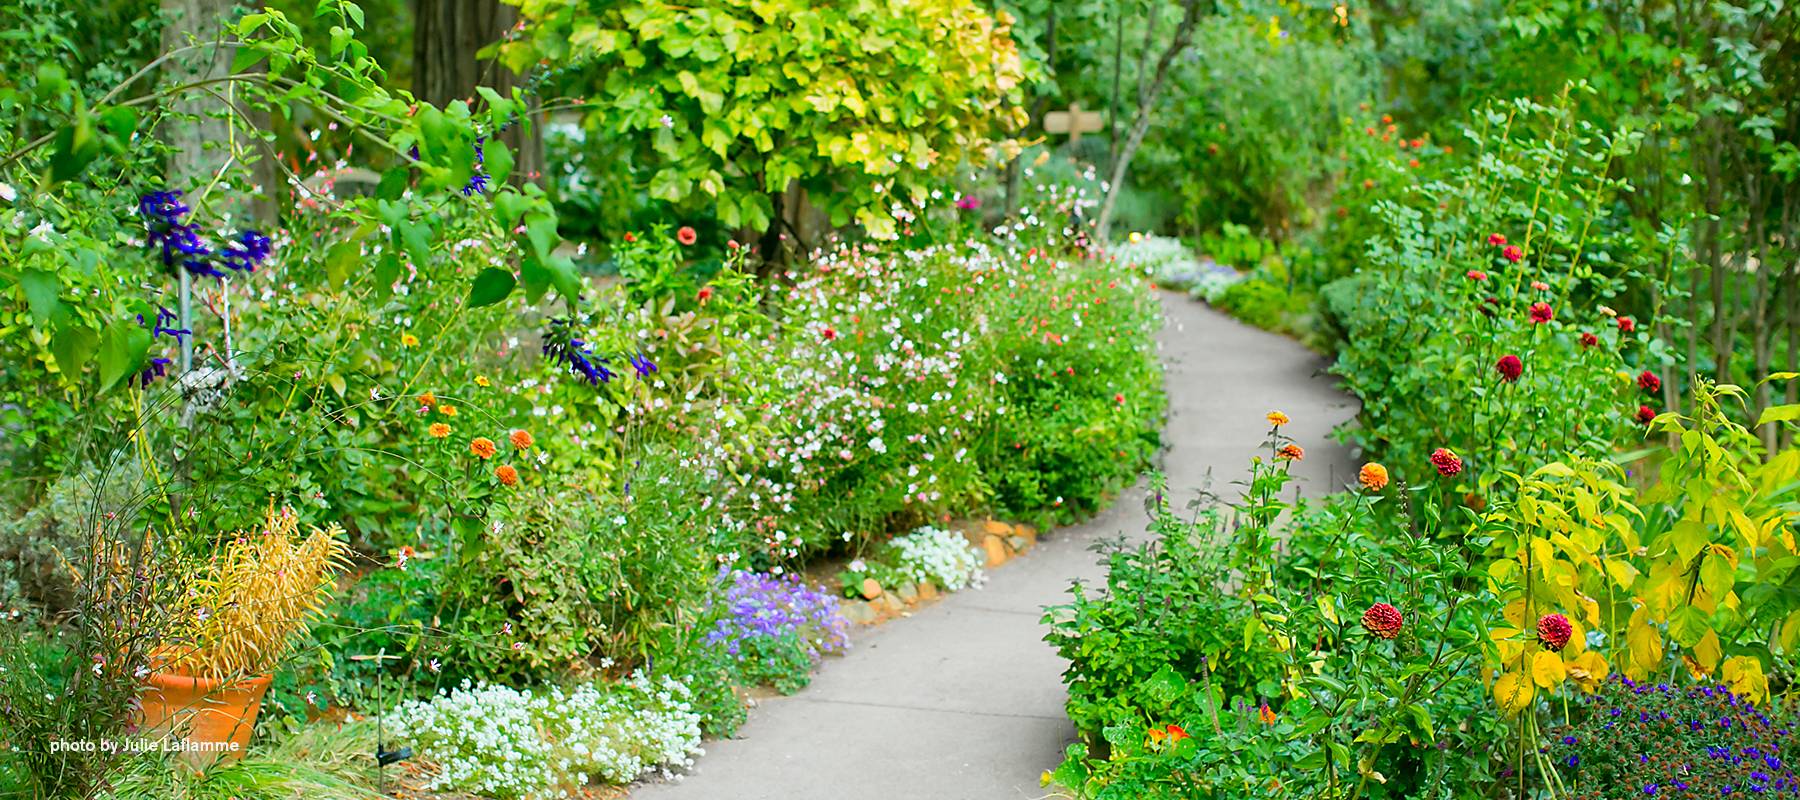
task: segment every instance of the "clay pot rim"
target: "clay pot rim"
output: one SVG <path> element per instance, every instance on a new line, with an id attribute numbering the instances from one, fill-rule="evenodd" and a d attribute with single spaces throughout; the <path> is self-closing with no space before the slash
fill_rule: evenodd
<path id="1" fill-rule="evenodd" d="M 228 688 L 265 688 L 272 683 L 273 673 L 266 673 L 257 676 L 234 679 L 217 679 L 193 676 L 170 672 L 154 671 L 145 676 L 144 683 L 153 686 L 166 689 L 203 690 L 209 693 Z"/>

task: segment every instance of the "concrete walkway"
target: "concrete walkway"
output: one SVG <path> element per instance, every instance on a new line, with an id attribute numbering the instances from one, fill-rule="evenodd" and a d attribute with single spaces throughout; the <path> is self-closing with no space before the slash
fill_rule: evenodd
<path id="1" fill-rule="evenodd" d="M 794 696 L 771 699 L 755 709 L 737 739 L 711 743 L 691 774 L 679 782 L 643 786 L 632 793 L 637 800 L 903 800 L 1003 800 L 1045 797 L 1039 775 L 1056 765 L 1075 733 L 1063 713 L 1062 661 L 1042 639 L 1041 606 L 1063 602 L 1071 579 L 1098 580 L 1104 576 L 1089 546 L 1098 538 L 1144 532 L 1142 488 L 1125 493 L 1107 511 L 1083 525 L 1053 531 L 1039 546 L 994 572 L 986 588 L 957 593 L 904 619 L 861 632 L 848 656 L 827 661 L 809 688 Z M 1183 502 L 1214 473 L 1213 491 L 1231 495 L 1267 431 L 1264 413 L 1278 408 L 1294 419 L 1289 432 L 1308 452 L 1295 471 L 1306 494 L 1322 494 L 1354 478 L 1354 467 L 1346 451 L 1326 437 L 1331 428 L 1354 414 L 1354 402 L 1334 390 L 1324 360 L 1288 339 L 1251 328 L 1177 294 L 1166 294 L 1166 328 L 1160 336 L 1170 398 L 1165 469 L 1175 501 Z"/>

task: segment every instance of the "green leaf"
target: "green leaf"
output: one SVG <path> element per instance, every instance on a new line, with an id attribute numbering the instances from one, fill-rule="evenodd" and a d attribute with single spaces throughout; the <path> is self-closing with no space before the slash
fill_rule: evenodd
<path id="1" fill-rule="evenodd" d="M 1727 559 L 1720 554 L 1709 552 L 1702 560 L 1699 573 L 1701 583 L 1715 600 L 1723 600 L 1735 584 L 1735 571 Z"/>
<path id="2" fill-rule="evenodd" d="M 142 369 L 152 338 L 149 331 L 132 322 L 119 321 L 111 324 L 101 334 L 98 353 L 101 391 L 111 390 Z"/>
<path id="3" fill-rule="evenodd" d="M 498 268 L 490 267 L 481 271 L 473 281 L 465 304 L 471 308 L 485 307 L 502 301 L 512 292 L 517 281 L 511 272 Z"/>
<path id="4" fill-rule="evenodd" d="M 1788 404 L 1768 407 L 1764 409 L 1755 425 L 1759 426 L 1773 422 L 1784 422 L 1800 420 L 1800 404 Z"/>
<path id="5" fill-rule="evenodd" d="M 341 286 L 349 280 L 352 271 L 362 256 L 360 243 L 353 239 L 336 242 L 328 249 L 325 259 L 326 274 L 329 282 L 335 286 Z"/>
<path id="6" fill-rule="evenodd" d="M 1706 614 L 1693 606 L 1682 606 L 1671 613 L 1669 621 L 1669 635 L 1678 644 L 1684 647 L 1694 647 L 1710 628 Z"/>
<path id="7" fill-rule="evenodd" d="M 496 139 L 490 139 L 484 146 L 483 166 L 493 183 L 497 185 L 505 182 L 512 172 L 514 165 L 514 160 L 509 148 L 502 142 Z"/>
<path id="8" fill-rule="evenodd" d="M 58 296 L 60 284 L 55 274 L 41 269 L 26 269 L 19 275 L 18 282 L 36 323 L 41 325 L 47 322 L 61 306 Z"/>
<path id="9" fill-rule="evenodd" d="M 51 159 L 50 176 L 52 182 L 67 181 L 79 175 L 101 152 L 101 142 L 94 134 L 91 116 L 78 110 L 72 122 L 59 130 L 54 140 L 55 146 Z"/>
<path id="10" fill-rule="evenodd" d="M 100 334 L 92 329 L 84 326 L 70 326 L 57 331 L 51 342 L 51 350 L 59 370 L 72 382 L 77 381 L 89 361 L 93 358 L 100 340 Z"/>

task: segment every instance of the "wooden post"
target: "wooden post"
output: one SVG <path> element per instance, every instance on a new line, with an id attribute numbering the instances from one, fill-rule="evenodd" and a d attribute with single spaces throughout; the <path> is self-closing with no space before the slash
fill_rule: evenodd
<path id="1" fill-rule="evenodd" d="M 1097 112 L 1083 111 L 1078 104 L 1071 104 L 1068 110 L 1050 112 L 1044 116 L 1044 129 L 1047 133 L 1068 134 L 1071 147 L 1077 145 L 1083 133 L 1096 132 L 1104 129 L 1104 120 L 1101 114 Z"/>

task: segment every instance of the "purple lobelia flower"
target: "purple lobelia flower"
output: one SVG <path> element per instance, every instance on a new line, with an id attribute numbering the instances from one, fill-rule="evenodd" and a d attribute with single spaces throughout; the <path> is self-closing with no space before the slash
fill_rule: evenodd
<path id="1" fill-rule="evenodd" d="M 841 614 L 837 598 L 819 589 L 806 586 L 796 579 L 740 570 L 720 574 L 727 584 L 724 599 L 726 611 L 707 638 L 710 643 L 723 644 L 728 653 L 738 657 L 749 639 L 777 639 L 793 635 L 810 657 L 814 659 L 849 649 L 848 620 Z"/>
<path id="2" fill-rule="evenodd" d="M 583 340 L 576 338 L 572 323 L 565 318 L 552 321 L 543 338 L 543 352 L 545 356 L 595 386 L 610 381 L 614 374 L 606 367 L 607 359 L 594 356 L 590 348 Z"/>

